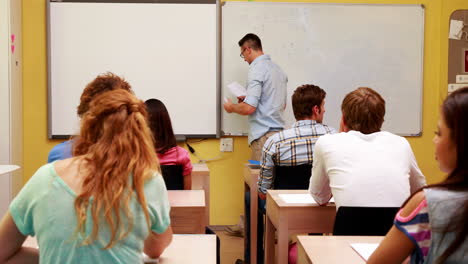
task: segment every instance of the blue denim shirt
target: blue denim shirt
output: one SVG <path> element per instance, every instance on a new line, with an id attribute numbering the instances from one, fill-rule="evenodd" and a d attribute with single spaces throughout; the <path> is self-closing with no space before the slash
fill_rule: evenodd
<path id="1" fill-rule="evenodd" d="M 287 94 L 287 76 L 279 66 L 272 62 L 269 55 L 261 55 L 250 64 L 247 82 L 247 94 L 244 102 L 256 108 L 256 111 L 248 117 L 250 128 L 248 140 L 249 144 L 253 141 L 261 137 L 268 132 L 282 130 L 284 126 L 283 112 L 286 106 Z"/>
<path id="2" fill-rule="evenodd" d="M 50 163 L 57 160 L 61 160 L 66 159 L 72 157 L 72 147 L 73 143 L 71 139 L 61 143 L 53 147 L 49 153 L 47 162 Z"/>

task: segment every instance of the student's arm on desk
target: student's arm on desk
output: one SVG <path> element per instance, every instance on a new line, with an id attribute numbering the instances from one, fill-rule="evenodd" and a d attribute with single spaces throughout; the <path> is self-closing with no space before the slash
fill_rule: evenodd
<path id="1" fill-rule="evenodd" d="M 8 211 L 3 218 L 0 224 L 0 263 L 39 263 L 39 254 L 38 249 L 25 247 L 22 247 L 22 245 L 25 240 L 27 236 L 23 235 L 18 229 L 9 211 Z"/>
<path id="2" fill-rule="evenodd" d="M 158 258 L 169 245 L 171 243 L 173 235 L 172 227 L 169 225 L 167 229 L 163 233 L 159 234 L 152 231 L 148 237 L 145 241 L 144 246 L 144 253 L 150 257 L 151 258 Z"/>
<path id="3" fill-rule="evenodd" d="M 322 148 L 320 144 L 320 140 L 318 140 L 315 146 L 315 149 L 313 155 L 313 164 L 309 187 L 309 192 L 314 199 L 320 206 L 327 205 L 332 196 L 329 180 L 323 159 Z"/>
<path id="4" fill-rule="evenodd" d="M 183 176 L 183 180 L 184 190 L 191 190 L 192 188 L 192 176 L 190 173 L 189 175 L 185 175 Z"/>
<path id="5" fill-rule="evenodd" d="M 257 184 L 258 188 L 258 195 L 260 199 L 265 200 L 266 198 L 266 192 L 268 189 L 272 189 L 273 183 L 273 170 L 275 166 L 274 160 L 277 152 L 277 146 L 274 142 L 276 137 L 272 136 L 272 137 L 268 138 L 264 145 L 262 149 L 261 166 L 258 180 Z"/>
<path id="6" fill-rule="evenodd" d="M 378 263 L 401 263 L 414 251 L 416 247 L 413 243 L 408 236 L 407 236 L 394 225 L 392 227 L 384 239 L 370 257 L 367 263 L 369 264 Z M 399 216 L 405 217 L 409 217 L 416 209 L 425 198 L 423 190 L 413 196 L 403 208 Z"/>

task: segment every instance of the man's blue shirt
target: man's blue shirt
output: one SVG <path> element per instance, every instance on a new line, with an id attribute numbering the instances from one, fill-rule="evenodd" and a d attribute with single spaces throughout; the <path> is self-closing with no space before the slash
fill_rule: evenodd
<path id="1" fill-rule="evenodd" d="M 63 142 L 53 147 L 49 153 L 48 158 L 48 163 L 50 163 L 56 160 L 61 160 L 66 159 L 72 157 L 72 144 L 73 144 L 72 140 L 68 140 L 68 141 Z"/>
<path id="2" fill-rule="evenodd" d="M 249 144 L 253 141 L 261 137 L 268 132 L 282 130 L 285 123 L 283 117 L 283 113 L 286 105 L 287 95 L 287 76 L 279 66 L 272 62 L 269 55 L 261 55 L 250 64 L 247 83 L 247 94 L 244 102 L 256 108 L 256 111 L 248 117 L 250 127 L 249 138 L 248 137 Z"/>

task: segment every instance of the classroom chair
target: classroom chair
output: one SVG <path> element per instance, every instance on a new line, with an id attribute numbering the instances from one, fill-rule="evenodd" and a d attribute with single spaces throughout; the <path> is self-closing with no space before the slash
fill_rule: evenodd
<path id="1" fill-rule="evenodd" d="M 162 175 L 166 185 L 167 190 L 184 190 L 183 168 L 183 166 L 181 165 L 160 165 L 161 169 Z"/>
<path id="2" fill-rule="evenodd" d="M 274 174 L 273 189 L 294 190 L 304 190 L 308 189 L 311 175 L 312 164 L 302 164 L 304 165 L 292 166 L 275 166 L 274 170 Z"/>
<path id="3" fill-rule="evenodd" d="M 385 236 L 393 224 L 394 217 L 400 208 L 398 207 L 354 207 L 340 206 L 337 212 L 334 225 L 333 235 L 363 236 Z"/>

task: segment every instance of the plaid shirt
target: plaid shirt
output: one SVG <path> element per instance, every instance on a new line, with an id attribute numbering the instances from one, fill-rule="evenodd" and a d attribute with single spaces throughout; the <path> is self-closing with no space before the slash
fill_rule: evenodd
<path id="1" fill-rule="evenodd" d="M 298 120 L 290 129 L 282 131 L 272 136 L 268 139 L 263 147 L 260 173 L 258 183 L 259 192 L 266 193 L 266 189 L 271 189 L 273 185 L 273 170 L 275 166 L 293 166 L 305 164 L 312 164 L 313 160 L 313 152 L 315 144 L 319 137 L 325 134 L 337 133 L 335 129 L 317 122 L 314 120 Z"/>

